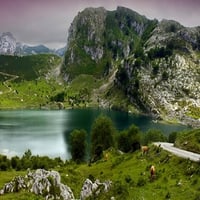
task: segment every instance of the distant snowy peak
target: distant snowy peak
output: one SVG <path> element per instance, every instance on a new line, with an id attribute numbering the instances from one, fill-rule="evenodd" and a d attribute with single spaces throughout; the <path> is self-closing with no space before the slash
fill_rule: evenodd
<path id="1" fill-rule="evenodd" d="M 16 50 L 17 44 L 16 40 L 10 32 L 7 32 L 3 33 L 0 37 L 0 54 L 14 55 L 12 54 L 14 54 Z"/>
<path id="2" fill-rule="evenodd" d="M 43 45 L 30 46 L 30 45 L 19 43 L 21 42 L 16 41 L 16 40 L 12 34 L 13 33 L 7 32 L 1 34 L 0 37 L 0 55 L 26 55 L 41 54 L 46 53 L 46 54 L 50 53 L 55 54 L 59 56 L 63 56 L 65 52 L 66 47 L 61 48 L 56 50 L 50 49 L 47 47 Z"/>

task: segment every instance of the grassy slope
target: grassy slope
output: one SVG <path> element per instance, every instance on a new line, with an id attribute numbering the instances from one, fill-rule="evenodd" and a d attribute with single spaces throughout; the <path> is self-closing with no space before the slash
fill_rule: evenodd
<path id="1" fill-rule="evenodd" d="M 198 153 L 200 153 L 200 129 L 196 129 L 196 131 L 194 128 L 194 130 L 182 132 L 178 134 L 175 144 L 177 147 L 190 151 Z"/>
<path id="2" fill-rule="evenodd" d="M 9 73 L 7 74 L 15 75 L 19 76 L 18 80 L 33 80 L 45 74 L 52 67 L 59 64 L 60 60 L 59 56 L 48 54 L 38 54 L 40 55 L 21 56 L 23 57 L 15 56 L 10 56 L 0 55 L 0 72 Z"/>
<path id="3" fill-rule="evenodd" d="M 48 72 L 50 72 L 56 68 L 61 64 L 61 58 L 57 56 L 49 54 L 40 54 L 42 55 L 22 56 L 24 57 L 12 56 L 0 56 L 0 81 L 1 79 L 0 88 L 0 109 L 9 109 L 34 108 L 38 108 L 42 105 L 49 103 L 50 97 L 54 95 L 63 90 L 62 86 L 60 85 L 54 80 L 49 75 L 48 81 L 46 77 Z"/>
<path id="4" fill-rule="evenodd" d="M 79 198 L 82 185 L 86 178 L 94 176 L 93 177 L 102 181 L 108 180 L 112 180 L 114 188 L 111 191 L 98 197 L 98 199 L 109 199 L 113 196 L 117 199 L 135 200 L 146 199 L 150 200 L 161 199 L 174 199 L 179 200 L 186 199 L 190 199 L 194 200 L 200 198 L 200 189 L 199 185 L 200 179 L 199 175 L 200 173 L 200 168 L 199 163 L 194 163 L 188 160 L 181 159 L 171 155 L 163 150 L 158 153 L 156 147 L 152 146 L 149 155 L 142 156 L 140 152 L 120 155 L 113 150 L 109 150 L 109 156 L 107 162 L 103 159 L 89 166 L 86 164 L 77 165 L 69 162 L 65 167 L 55 169 L 60 172 L 62 178 L 62 182 L 70 186 L 74 193 L 75 198 Z M 0 187 L 7 181 L 13 177 L 15 172 L 1 172 Z M 25 193 L 21 193 L 17 194 L 13 194 L 5 195 L 4 198 L 6 200 L 14 198 L 18 200 L 26 199 L 24 197 Z M 149 170 L 152 163 L 156 168 L 156 177 L 154 181 L 150 181 L 150 175 Z M 26 198 L 27 199 L 40 199 L 33 195 Z M 17 173 L 23 173 L 22 171 Z"/>
<path id="5" fill-rule="evenodd" d="M 48 81 L 48 83 L 45 79 L 41 79 L 38 81 L 26 81 L 18 83 L 9 83 L 11 90 L 7 88 L 3 85 L 0 85 L 0 90 L 5 92 L 2 92 L 4 93 L 0 95 L 0 108 L 3 109 L 8 109 L 15 108 L 13 109 L 30 108 L 39 108 L 40 105 L 46 104 L 50 101 L 50 97 L 57 93 L 57 92 L 62 91 L 62 87 L 59 85 L 54 81 Z"/>

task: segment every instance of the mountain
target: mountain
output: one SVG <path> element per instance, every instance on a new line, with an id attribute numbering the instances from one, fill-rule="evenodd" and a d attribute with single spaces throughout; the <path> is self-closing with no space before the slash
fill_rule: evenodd
<path id="1" fill-rule="evenodd" d="M 123 59 L 131 54 L 138 45 L 139 38 L 147 33 L 158 21 L 151 21 L 135 12 L 126 8 L 118 7 L 117 11 L 107 11 L 103 8 L 88 8 L 78 14 L 73 21 L 69 30 L 68 44 L 67 49 L 65 56 L 65 60 L 63 69 L 64 73 L 66 71 L 72 77 L 75 75 L 83 73 L 99 75 L 106 74 L 109 72 L 112 60 L 116 60 Z"/>
<path id="2" fill-rule="evenodd" d="M 54 49 L 54 53 L 59 56 L 63 57 L 65 53 L 66 49 L 66 46 L 55 50 Z"/>
<path id="3" fill-rule="evenodd" d="M 17 44 L 16 41 L 16 40 L 10 32 L 5 32 L 7 33 L 3 33 L 0 37 L 0 54 L 4 54 L 11 55 L 15 53 Z"/>
<path id="4" fill-rule="evenodd" d="M 187 28 L 177 22 L 169 20 L 150 20 L 143 16 L 127 8 L 119 7 L 113 11 L 108 11 L 103 8 L 88 8 L 79 13 L 74 19 L 69 30 L 67 47 L 62 68 L 62 73 L 65 80 L 70 81 L 82 74 L 92 75 L 98 79 L 104 78 L 104 86 L 99 91 L 99 97 L 103 101 L 107 101 L 107 105 L 114 106 L 113 99 L 116 89 L 122 91 L 129 102 L 128 104 L 134 105 L 138 109 L 146 113 L 149 113 L 158 118 L 170 121 L 178 120 L 191 125 L 199 125 L 200 111 L 200 48 L 200 27 Z"/>
<path id="5" fill-rule="evenodd" d="M 63 56 L 65 51 L 65 47 L 58 49 L 54 50 L 42 45 L 31 46 L 26 44 L 22 44 L 21 42 L 16 41 L 15 37 L 9 32 L 4 32 L 0 37 L 0 55 L 25 55 L 44 54 L 53 54 L 51 53 L 61 56 Z"/>
<path id="6" fill-rule="evenodd" d="M 31 46 L 19 44 L 19 45 L 15 53 L 18 55 L 30 55 L 35 54 L 48 53 L 52 53 L 53 51 L 48 48 L 47 47 L 43 45 Z"/>

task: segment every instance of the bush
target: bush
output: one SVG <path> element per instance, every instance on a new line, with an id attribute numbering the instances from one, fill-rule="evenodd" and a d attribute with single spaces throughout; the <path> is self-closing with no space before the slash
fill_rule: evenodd
<path id="1" fill-rule="evenodd" d="M 141 187 L 145 185 L 146 184 L 146 180 L 143 178 L 145 177 L 141 177 L 138 179 L 137 186 Z"/>
<path id="2" fill-rule="evenodd" d="M 75 162 L 79 162 L 84 161 L 86 153 L 86 131 L 84 130 L 74 130 L 70 135 L 70 146 L 72 158 Z"/>
<path id="3" fill-rule="evenodd" d="M 118 148 L 122 151 L 127 153 L 128 152 L 134 152 L 136 150 L 140 149 L 140 136 L 141 134 L 139 128 L 134 125 L 133 125 L 129 127 L 128 130 L 123 131 L 119 134 L 118 139 Z"/>
<path id="4" fill-rule="evenodd" d="M 18 156 L 14 156 L 16 157 L 12 157 L 11 160 L 11 167 L 14 169 L 16 169 L 20 170 L 21 166 L 20 159 Z"/>
<path id="5" fill-rule="evenodd" d="M 170 133 L 168 137 L 168 141 L 171 143 L 174 143 L 177 137 L 177 132 L 174 132 Z"/>
<path id="6" fill-rule="evenodd" d="M 92 126 L 91 133 L 91 153 L 92 157 L 95 157 L 97 153 L 97 149 L 98 151 L 99 156 L 100 154 L 103 150 L 109 149 L 107 148 L 114 146 L 114 141 L 115 129 L 113 123 L 110 118 L 102 115 L 103 116 L 99 116 L 94 122 Z M 99 153 L 99 149 L 102 150 Z M 100 148 L 101 146 L 101 149 Z"/>
<path id="7" fill-rule="evenodd" d="M 8 156 L 0 155 L 0 170 L 5 171 L 7 171 L 10 167 L 11 166 L 10 161 L 7 157 Z"/>
<path id="8" fill-rule="evenodd" d="M 151 129 L 144 135 L 143 142 L 146 146 L 147 145 L 150 143 L 155 142 L 162 142 L 167 141 L 167 139 L 160 130 L 152 129 Z"/>
<path id="9" fill-rule="evenodd" d="M 64 102 L 65 96 L 65 92 L 61 92 L 55 95 L 56 96 L 51 97 L 51 101 L 60 102 Z"/>

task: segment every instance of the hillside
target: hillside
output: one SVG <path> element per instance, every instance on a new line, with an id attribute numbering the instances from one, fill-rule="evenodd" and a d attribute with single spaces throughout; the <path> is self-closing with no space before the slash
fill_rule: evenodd
<path id="1" fill-rule="evenodd" d="M 150 200 L 159 199 L 198 199 L 200 195 L 199 190 L 199 164 L 173 156 L 165 151 L 154 146 L 151 146 L 148 155 L 143 155 L 138 151 L 134 153 L 121 154 L 113 149 L 107 150 L 108 157 L 90 165 L 86 164 L 80 164 L 78 165 L 72 162 L 66 162 L 64 163 L 56 159 L 51 161 L 49 159 L 49 166 L 54 163 L 54 168 L 49 168 L 59 172 L 61 176 L 61 181 L 72 189 L 75 198 L 79 199 L 80 195 L 81 189 L 86 178 L 89 178 L 93 181 L 98 179 L 102 182 L 108 180 L 112 181 L 112 183 L 110 191 L 88 199 L 93 199 L 106 200 L 112 197 L 117 200 L 123 199 L 128 200 L 135 199 L 139 200 L 146 199 Z M 5 200 L 12 199 L 22 200 L 25 199 L 44 199 L 44 197 L 23 191 L 19 192 L 5 194 L 1 197 Z M 0 188 L 2 188 L 5 183 L 11 181 L 15 175 L 23 176 L 28 172 L 24 171 L 15 171 L 11 170 L 6 172 L 0 171 Z M 156 174 L 153 180 L 150 179 L 150 167 L 152 164 L 155 166 Z M 41 164 L 47 161 L 47 158 L 43 158 L 40 161 Z M 39 157 L 31 156 L 30 160 L 39 159 Z M 48 164 L 46 163 L 46 168 L 48 168 Z M 55 189 L 53 193 L 57 193 Z"/>
<path id="2" fill-rule="evenodd" d="M 62 88 L 59 82 L 59 74 L 61 62 L 61 58 L 55 55 L 47 54 L 42 54 L 38 55 L 24 56 L 20 57 L 18 56 L 0 55 L 0 83 L 1 81 L 0 90 L 0 109 L 19 108 L 38 108 L 50 101 L 51 96 L 56 95 Z"/>
<path id="3" fill-rule="evenodd" d="M 186 131 L 182 133 L 179 133 L 177 136 L 177 138 L 175 142 L 175 146 L 180 148 L 186 150 L 193 152 L 198 153 L 200 154 L 200 129 L 195 130 L 187 131 Z"/>
<path id="4" fill-rule="evenodd" d="M 120 7 L 113 11 L 108 11 L 102 8 L 87 8 L 78 14 L 74 19 L 69 29 L 68 40 L 65 55 L 63 60 L 57 56 L 48 54 L 44 55 L 16 56 L 0 56 L 0 79 L 3 81 L 0 89 L 1 108 L 19 108 L 23 105 L 28 108 L 37 105 L 36 107 L 49 107 L 48 104 L 61 102 L 64 107 L 75 107 L 98 106 L 131 112 L 141 112 L 152 115 L 159 120 L 174 122 L 179 122 L 199 128 L 200 110 L 200 27 L 187 28 L 177 22 L 168 20 L 151 20 L 128 8 Z M 3 36 L 2 44 L 6 44 L 7 37 L 12 37 L 8 33 Z M 1 45 L 4 50 L 5 45 Z"/>
<path id="5" fill-rule="evenodd" d="M 100 80 L 102 80 L 105 87 L 94 90 L 91 99 L 95 99 L 98 92 L 99 101 L 105 106 L 120 109 L 120 105 L 127 111 L 132 107 L 136 108 L 140 111 L 153 115 L 159 119 L 163 119 L 169 121 L 177 121 L 194 126 L 199 126 L 200 110 L 199 94 L 200 88 L 200 27 L 186 28 L 177 22 L 168 20 L 164 20 L 160 22 L 156 20 L 150 20 L 143 16 L 127 8 L 119 7 L 114 11 L 107 11 L 103 8 L 88 8 L 79 13 L 74 19 L 69 30 L 68 43 L 62 68 L 62 73 L 64 80 L 69 82 L 75 78 L 82 74 L 91 75 Z"/>

